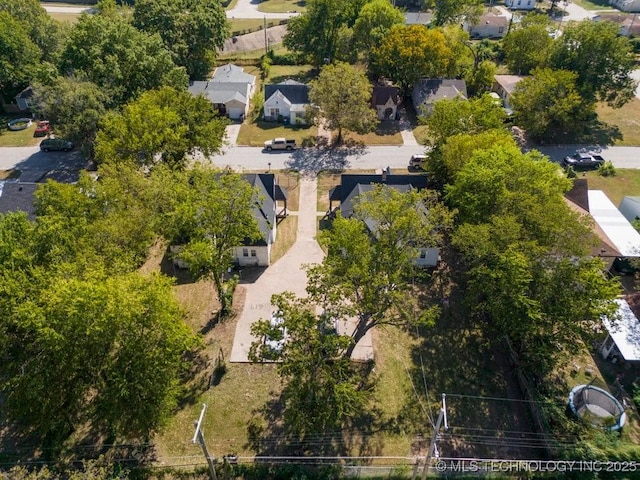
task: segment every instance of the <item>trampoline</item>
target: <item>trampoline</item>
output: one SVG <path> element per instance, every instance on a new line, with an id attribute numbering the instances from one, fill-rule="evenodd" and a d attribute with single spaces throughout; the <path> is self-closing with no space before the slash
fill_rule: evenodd
<path id="1" fill-rule="evenodd" d="M 596 427 L 608 429 L 612 431 L 617 431 L 621 429 L 626 422 L 626 415 L 622 406 L 618 400 L 605 390 L 591 385 L 580 385 L 573 388 L 569 395 L 569 406 L 572 412 L 578 417 Z"/>

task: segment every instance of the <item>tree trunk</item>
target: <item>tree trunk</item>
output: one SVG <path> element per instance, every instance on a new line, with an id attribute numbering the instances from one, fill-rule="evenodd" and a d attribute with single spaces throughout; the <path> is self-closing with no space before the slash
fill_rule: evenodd
<path id="1" fill-rule="evenodd" d="M 354 351 L 356 346 L 360 340 L 364 337 L 369 330 L 375 326 L 375 323 L 369 323 L 370 315 L 366 315 L 364 318 L 360 319 L 352 335 L 352 340 L 353 340 L 345 352 L 344 356 L 350 359 Z"/>
<path id="2" fill-rule="evenodd" d="M 226 316 L 230 307 L 228 304 L 226 296 L 224 289 L 224 283 L 222 277 L 219 273 L 213 272 L 212 277 L 217 292 L 220 305 L 220 317 Z"/>
<path id="3" fill-rule="evenodd" d="M 337 146 L 341 144 L 342 142 L 342 128 L 340 127 L 339 126 L 337 136 L 334 143 L 334 146 Z"/>

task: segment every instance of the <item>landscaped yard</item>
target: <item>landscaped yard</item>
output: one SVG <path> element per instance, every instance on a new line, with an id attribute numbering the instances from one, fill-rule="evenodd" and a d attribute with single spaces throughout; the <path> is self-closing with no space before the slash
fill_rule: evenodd
<path id="1" fill-rule="evenodd" d="M 306 9 L 306 0 L 262 0 L 258 5 L 258 10 L 263 12 L 274 13 L 299 12 L 304 12 Z"/>
<path id="2" fill-rule="evenodd" d="M 33 137 L 36 126 L 34 121 L 31 126 L 23 130 L 17 131 L 12 131 L 7 128 L 7 123 L 14 118 L 20 118 L 20 115 L 15 115 L 11 116 L 5 115 L 0 115 L 0 147 L 20 147 L 37 145 L 42 138 L 37 138 Z"/>
<path id="3" fill-rule="evenodd" d="M 614 109 L 602 103 L 597 106 L 597 111 L 599 119 L 604 122 L 613 126 L 617 126 L 620 130 L 623 136 L 622 140 L 617 141 L 615 145 L 624 145 L 631 146 L 640 145 L 640 99 L 633 97 L 631 101 L 619 109 Z"/>
<path id="4" fill-rule="evenodd" d="M 366 145 L 402 145 L 403 143 L 402 135 L 400 134 L 398 122 L 390 120 L 378 122 L 378 125 L 375 131 L 365 134 L 359 134 L 352 132 L 343 132 L 343 137 Z M 332 132 L 332 138 L 336 138 L 338 132 Z"/>
<path id="5" fill-rule="evenodd" d="M 636 196 L 640 195 L 640 170 L 634 169 L 617 169 L 617 175 L 612 177 L 604 177 L 599 175 L 597 171 L 590 171 L 585 173 L 588 180 L 589 189 L 594 190 L 602 190 L 615 205 L 619 205 L 624 196 Z"/>
<path id="6" fill-rule="evenodd" d="M 302 127 L 298 126 L 287 126 L 274 122 L 257 121 L 250 123 L 246 122 L 242 124 L 237 142 L 238 145 L 263 146 L 265 141 L 280 137 L 284 137 L 288 139 L 295 139 L 299 146 L 312 141 L 317 135 L 317 126 Z"/>

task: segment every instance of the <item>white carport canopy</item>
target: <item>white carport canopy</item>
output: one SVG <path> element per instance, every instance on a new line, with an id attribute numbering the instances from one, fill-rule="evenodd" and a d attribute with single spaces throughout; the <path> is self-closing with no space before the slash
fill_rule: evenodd
<path id="1" fill-rule="evenodd" d="M 618 251 L 625 257 L 640 257 L 640 235 L 629 222 L 608 198 L 603 191 L 597 190 L 588 190 L 588 196 L 589 210 L 595 221 L 611 241 Z"/>
<path id="2" fill-rule="evenodd" d="M 615 301 L 618 305 L 618 318 L 614 323 L 607 318 L 603 318 L 603 323 L 623 358 L 627 361 L 640 361 L 640 323 L 625 299 L 616 299 Z"/>

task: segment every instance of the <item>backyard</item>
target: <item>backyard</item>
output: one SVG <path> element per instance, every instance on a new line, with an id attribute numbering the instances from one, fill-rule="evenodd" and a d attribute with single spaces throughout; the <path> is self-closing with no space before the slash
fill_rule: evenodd
<path id="1" fill-rule="evenodd" d="M 43 139 L 34 137 L 34 132 L 36 128 L 36 122 L 32 122 L 32 125 L 23 130 L 15 131 L 9 130 L 7 125 L 10 120 L 22 117 L 25 115 L 0 115 L 0 147 L 16 147 L 33 146 L 38 144 Z"/>
<path id="2" fill-rule="evenodd" d="M 640 170 L 634 169 L 616 169 L 616 176 L 607 177 L 603 177 L 596 171 L 583 172 L 579 174 L 585 176 L 588 180 L 589 189 L 594 190 L 603 190 L 607 196 L 616 206 L 620 204 L 624 196 L 636 196 L 640 195 Z"/>
<path id="3" fill-rule="evenodd" d="M 612 126 L 617 126 L 622 136 L 621 140 L 616 141 L 615 145 L 626 146 L 636 146 L 640 145 L 640 99 L 634 96 L 632 100 L 619 109 L 614 109 L 603 103 L 598 104 L 597 109 L 598 116 L 601 121 Z"/>

